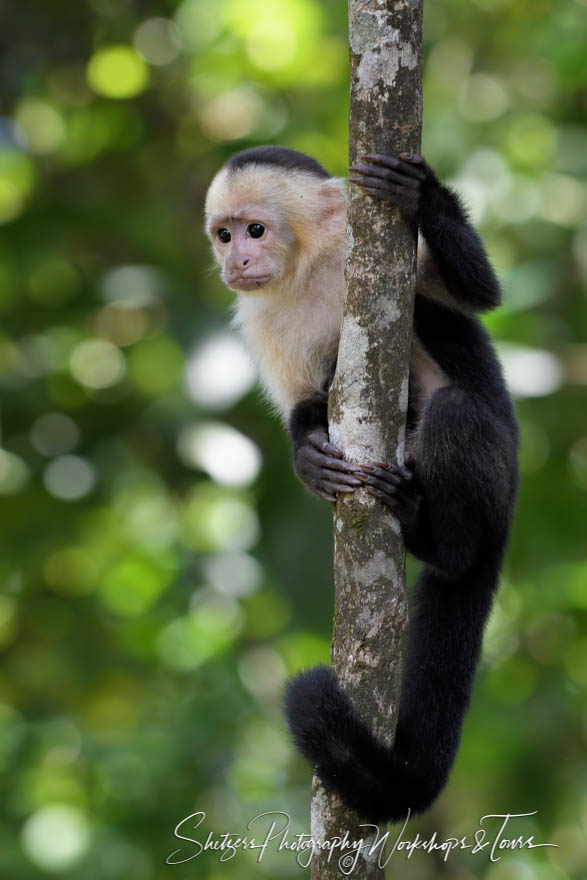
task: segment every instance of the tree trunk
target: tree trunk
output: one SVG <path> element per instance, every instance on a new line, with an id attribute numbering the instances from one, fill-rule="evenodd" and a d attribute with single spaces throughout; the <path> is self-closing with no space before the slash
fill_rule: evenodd
<path id="1" fill-rule="evenodd" d="M 330 439 L 344 450 L 346 459 L 356 462 L 395 461 L 403 464 L 416 259 L 416 238 L 395 208 L 372 199 L 351 186 L 346 275 L 348 287 L 337 369 L 329 400 Z M 332 663 L 340 682 L 376 735 L 389 746 L 393 743 L 400 692 L 403 644 L 407 628 L 404 549 L 398 522 L 382 504 L 362 489 L 337 501 L 334 516 L 335 556 L 335 604 Z M 394 154 L 420 150 L 421 120 L 422 0 L 349 0 L 349 29 L 351 65 L 350 164 L 372 151 Z M 326 841 L 349 832 L 349 840 L 373 840 L 374 828 L 359 828 L 360 818 L 345 808 L 337 797 L 327 794 L 315 777 L 312 802 L 312 837 Z M 355 868 L 353 852 L 316 852 L 312 861 L 312 880 L 327 880 L 349 874 L 367 880 L 385 876 L 377 861 L 384 856 L 363 846 Z"/>

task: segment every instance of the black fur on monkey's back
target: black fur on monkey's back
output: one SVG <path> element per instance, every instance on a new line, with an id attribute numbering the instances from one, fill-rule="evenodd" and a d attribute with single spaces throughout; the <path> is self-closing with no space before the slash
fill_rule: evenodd
<path id="1" fill-rule="evenodd" d="M 288 684 L 285 701 L 286 713 L 294 740 L 328 790 L 337 792 L 352 810 L 373 821 L 398 821 L 428 808 L 443 789 L 457 753 L 463 721 L 468 708 L 485 625 L 497 585 L 517 491 L 517 426 L 514 410 L 488 336 L 478 319 L 465 308 L 491 308 L 499 300 L 499 289 L 480 242 L 453 193 L 436 181 L 431 195 L 424 202 L 417 220 L 453 301 L 452 308 L 417 294 L 413 331 L 448 381 L 431 395 L 422 411 L 418 411 L 417 390 L 411 387 L 408 420 L 411 478 L 405 485 L 405 493 L 418 492 L 419 504 L 414 520 L 401 522 L 407 549 L 425 564 L 412 593 L 408 641 L 395 743 L 390 749 L 377 740 L 340 686 L 333 671 L 323 665 L 301 673 Z M 292 416 L 293 443 L 319 421 L 317 400 Z M 465 309 L 453 307 L 457 300 Z"/>

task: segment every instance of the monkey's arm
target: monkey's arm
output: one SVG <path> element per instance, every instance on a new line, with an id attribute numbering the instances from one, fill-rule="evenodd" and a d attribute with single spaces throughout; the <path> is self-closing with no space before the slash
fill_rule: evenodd
<path id="1" fill-rule="evenodd" d="M 290 416 L 289 427 L 292 443 L 292 453 L 295 472 L 310 492 L 327 501 L 335 501 L 336 492 L 349 493 L 362 484 L 356 475 L 360 472 L 360 468 L 344 460 L 342 451 L 330 443 L 328 433 L 327 404 L 327 392 L 320 392 L 296 404 Z"/>
<path id="2" fill-rule="evenodd" d="M 368 194 L 376 198 L 389 201 L 399 207 L 407 220 L 418 226 L 426 245 L 419 255 L 417 287 L 419 293 L 434 299 L 453 300 L 454 307 L 469 310 L 482 311 L 493 308 L 500 303 L 500 287 L 486 254 L 482 241 L 470 222 L 458 196 L 439 181 L 434 171 L 420 155 L 403 153 L 398 157 L 373 154 L 363 157 L 364 163 L 351 167 L 351 182 L 357 184 Z"/>

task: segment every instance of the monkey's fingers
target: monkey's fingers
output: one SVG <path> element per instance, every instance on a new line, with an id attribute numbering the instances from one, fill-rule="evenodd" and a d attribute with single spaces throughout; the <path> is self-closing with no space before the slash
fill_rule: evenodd
<path id="1" fill-rule="evenodd" d="M 358 479 L 360 471 L 356 466 L 344 460 L 327 457 L 323 459 L 322 464 L 330 469 L 346 475 L 353 480 L 352 485 L 356 485 L 359 483 L 353 482 Z"/>
<path id="2" fill-rule="evenodd" d="M 406 501 L 419 495 L 412 472 L 407 469 L 396 466 L 390 467 L 365 465 L 362 473 L 359 477 L 363 483 Z"/>
<path id="3" fill-rule="evenodd" d="M 314 490 L 314 494 L 315 494 L 322 499 L 331 502 L 336 502 L 336 496 L 333 494 L 318 490 Z"/>
<path id="4" fill-rule="evenodd" d="M 323 462 L 324 466 L 336 469 L 350 473 L 357 473 L 361 468 L 343 459 L 343 452 L 328 441 L 326 434 L 321 432 L 313 432 L 308 435 L 308 439 L 317 451 L 327 457 Z"/>
<path id="5" fill-rule="evenodd" d="M 349 179 L 349 182 L 357 185 L 368 195 L 377 199 L 389 201 L 391 197 L 388 189 L 386 189 L 381 186 L 368 186 L 362 183 L 357 180 Z"/>
<path id="6" fill-rule="evenodd" d="M 399 483 L 401 476 L 397 472 L 389 470 L 387 466 L 382 463 L 381 464 L 377 463 L 376 465 L 362 465 L 363 477 L 375 475 L 385 480 L 395 484 Z"/>
<path id="7" fill-rule="evenodd" d="M 375 462 L 374 465 L 363 465 L 362 469 L 370 473 L 376 472 L 384 479 L 389 479 L 393 477 L 398 477 L 407 481 L 413 480 L 414 476 L 414 470 L 409 466 L 409 462 L 402 466 L 395 463 Z"/>
<path id="8" fill-rule="evenodd" d="M 395 513 L 404 527 L 408 527 L 416 520 L 422 497 L 413 473 L 409 468 L 379 463 L 375 465 L 367 465 L 363 467 L 364 472 L 361 478 L 368 492 L 378 498 L 391 510 Z"/>
<path id="9" fill-rule="evenodd" d="M 367 177 L 360 175 L 353 177 L 349 177 L 349 182 L 358 186 L 366 191 L 372 190 L 383 195 L 381 196 L 390 199 L 394 188 L 398 190 L 401 188 L 389 182 L 373 177 Z"/>
<path id="10" fill-rule="evenodd" d="M 342 480 L 340 475 L 332 473 L 329 476 L 328 472 L 324 472 L 323 476 L 318 485 L 318 488 L 322 491 L 326 491 L 330 493 L 335 492 L 346 494 L 354 492 L 357 487 L 353 485 L 348 485 Z"/>
<path id="11" fill-rule="evenodd" d="M 366 180 L 375 179 L 394 182 L 394 183 L 412 188 L 418 188 L 421 182 L 415 178 L 406 176 L 394 170 L 373 164 L 374 165 L 356 165 L 350 166 L 350 171 Z"/>
<path id="12" fill-rule="evenodd" d="M 302 466 L 311 471 L 317 481 L 324 474 L 330 475 L 334 474 L 338 480 L 351 486 L 356 487 L 362 484 L 361 479 L 358 478 L 359 469 L 349 463 L 333 458 L 324 455 L 311 447 L 304 447 L 301 458 L 302 462 Z"/>
<path id="13" fill-rule="evenodd" d="M 330 442 L 327 432 L 322 430 L 316 430 L 309 433 L 307 438 L 313 446 L 326 454 L 341 458 L 343 457 L 343 451 L 338 448 Z"/>
<path id="14" fill-rule="evenodd" d="M 407 152 L 403 152 L 399 154 L 399 158 L 405 161 L 418 165 L 426 165 L 426 162 L 420 154 Z"/>
<path id="15" fill-rule="evenodd" d="M 365 487 L 373 494 L 377 494 L 381 497 L 384 496 L 395 505 L 399 504 L 408 505 L 416 500 L 417 493 L 413 493 L 400 484 L 394 485 L 374 477 L 370 477 L 365 482 Z"/>
<path id="16" fill-rule="evenodd" d="M 349 181 L 357 185 L 367 194 L 374 198 L 389 201 L 403 210 L 408 217 L 414 216 L 417 211 L 419 203 L 419 194 L 418 190 L 409 188 L 403 185 L 398 185 L 389 181 L 379 180 L 375 178 L 349 178 Z"/>
<path id="17" fill-rule="evenodd" d="M 403 175 L 423 181 L 427 179 L 427 171 L 422 167 L 412 163 L 406 159 L 377 153 L 371 153 L 362 157 L 363 161 L 369 162 L 375 165 L 382 166 L 389 169 L 395 170 Z M 422 165 L 425 165 L 424 160 L 422 160 Z"/>

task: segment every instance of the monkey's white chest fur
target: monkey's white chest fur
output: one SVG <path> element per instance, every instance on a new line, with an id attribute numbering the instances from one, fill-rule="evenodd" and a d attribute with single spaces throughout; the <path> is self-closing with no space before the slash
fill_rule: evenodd
<path id="1" fill-rule="evenodd" d="M 340 283 L 333 285 L 332 266 L 329 272 L 314 272 L 309 285 L 301 291 L 294 288 L 247 296 L 240 295 L 237 300 L 234 321 L 256 361 L 264 390 L 283 418 L 286 420 L 295 404 L 317 392 L 330 377 L 329 372 L 336 357 L 342 321 L 344 289 L 344 276 L 341 265 L 339 273 Z"/>

